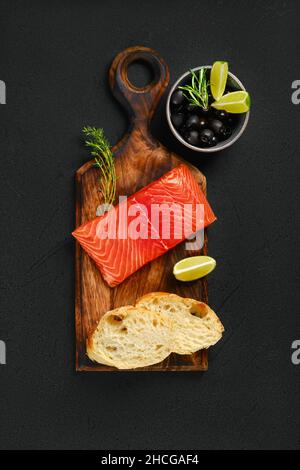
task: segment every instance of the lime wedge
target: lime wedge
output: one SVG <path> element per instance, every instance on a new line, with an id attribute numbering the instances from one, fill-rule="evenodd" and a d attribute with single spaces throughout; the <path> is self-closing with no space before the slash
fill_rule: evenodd
<path id="1" fill-rule="evenodd" d="M 216 61 L 213 65 L 211 70 L 210 81 L 210 86 L 212 95 L 215 100 L 219 101 L 224 93 L 227 81 L 228 71 L 228 62 Z"/>
<path id="2" fill-rule="evenodd" d="M 224 110 L 230 113 L 243 113 L 249 111 L 250 105 L 250 96 L 248 92 L 244 91 L 235 91 L 222 96 L 219 101 L 215 101 L 210 105 L 216 109 Z"/>
<path id="3" fill-rule="evenodd" d="M 195 256 L 193 257 L 189 257 L 181 260 L 175 264 L 173 269 L 173 273 L 176 279 L 185 282 L 189 281 L 193 281 L 209 274 L 216 266 L 216 262 L 213 258 L 206 256 Z"/>

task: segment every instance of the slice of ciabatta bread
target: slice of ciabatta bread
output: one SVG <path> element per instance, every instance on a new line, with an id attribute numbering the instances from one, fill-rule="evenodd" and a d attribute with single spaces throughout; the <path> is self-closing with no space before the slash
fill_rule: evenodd
<path id="1" fill-rule="evenodd" d="M 169 317 L 141 307 L 126 306 L 107 312 L 101 319 L 94 333 L 89 339 L 87 343 L 87 353 L 90 359 L 108 365 L 114 366 L 120 369 L 129 369 L 148 366 L 163 361 L 170 353 L 170 342 L 171 332 L 173 325 Z"/>
<path id="2" fill-rule="evenodd" d="M 139 299 L 136 305 L 138 307 L 142 307 L 167 316 L 171 319 L 173 323 L 171 347 L 172 351 L 179 354 L 191 354 L 201 349 L 205 349 L 213 345 L 221 339 L 224 328 L 218 317 L 208 305 L 202 302 L 187 298 L 183 298 L 175 294 L 159 292 L 154 292 L 145 295 Z"/>
<path id="3" fill-rule="evenodd" d="M 223 326 L 216 314 L 205 303 L 171 294 L 159 292 L 155 292 L 146 295 L 139 299 L 135 307 L 131 306 L 126 306 L 107 312 L 101 319 L 94 333 L 87 341 L 87 353 L 90 359 L 103 364 L 116 367 L 120 369 L 129 369 L 151 365 L 162 361 L 172 352 L 180 354 L 190 354 L 213 345 L 220 339 L 224 330 Z"/>

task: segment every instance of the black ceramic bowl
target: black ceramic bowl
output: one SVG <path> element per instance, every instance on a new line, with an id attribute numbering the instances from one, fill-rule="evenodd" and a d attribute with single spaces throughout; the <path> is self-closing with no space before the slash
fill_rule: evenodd
<path id="1" fill-rule="evenodd" d="M 190 71 L 188 71 L 179 78 L 172 87 L 168 95 L 166 106 L 166 114 L 168 123 L 171 130 L 175 137 L 185 146 L 195 151 L 200 152 L 211 153 L 222 150 L 230 146 L 240 138 L 244 131 L 248 123 L 249 117 L 249 111 L 245 113 L 231 115 L 235 118 L 235 124 L 232 130 L 231 136 L 225 140 L 219 141 L 214 147 L 201 147 L 189 144 L 174 126 L 171 119 L 171 109 L 170 100 L 173 93 L 177 88 L 179 86 L 184 85 L 188 82 L 190 75 Z M 228 72 L 227 84 L 226 88 L 232 91 L 246 90 L 245 88 L 238 78 L 230 72 Z M 212 66 L 202 66 L 191 69 L 196 72 L 203 68 L 210 70 Z"/>

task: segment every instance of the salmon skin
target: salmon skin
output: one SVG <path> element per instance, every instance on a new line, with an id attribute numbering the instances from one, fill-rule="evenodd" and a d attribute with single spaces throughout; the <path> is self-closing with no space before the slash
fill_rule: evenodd
<path id="1" fill-rule="evenodd" d="M 78 227 L 72 234 L 96 264 L 108 285 L 113 287 L 119 284 L 140 268 L 152 260 L 162 255 L 193 234 L 214 222 L 216 218 L 204 194 L 187 166 L 181 164 L 128 198 L 123 200 L 111 210 L 103 215 Z"/>

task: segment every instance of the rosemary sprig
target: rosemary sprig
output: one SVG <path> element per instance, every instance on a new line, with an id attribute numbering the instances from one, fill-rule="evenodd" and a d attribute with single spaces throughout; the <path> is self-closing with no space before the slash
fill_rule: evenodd
<path id="1" fill-rule="evenodd" d="M 193 106 L 198 106 L 204 109 L 208 109 L 209 100 L 208 89 L 209 83 L 206 76 L 206 69 L 202 67 L 199 71 L 199 74 L 192 70 L 190 71 L 191 75 L 191 85 L 178 86 L 179 88 L 186 92 L 184 95 Z"/>
<path id="2" fill-rule="evenodd" d="M 116 196 L 116 176 L 114 159 L 110 144 L 106 138 L 103 129 L 88 126 L 83 128 L 83 132 L 86 138 L 85 142 L 86 146 L 91 148 L 91 154 L 95 160 L 95 165 L 100 169 L 100 180 L 99 178 L 100 191 L 103 197 L 103 203 L 109 205 L 113 204 Z"/>

